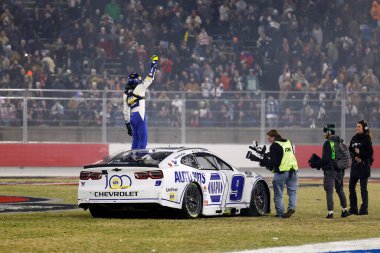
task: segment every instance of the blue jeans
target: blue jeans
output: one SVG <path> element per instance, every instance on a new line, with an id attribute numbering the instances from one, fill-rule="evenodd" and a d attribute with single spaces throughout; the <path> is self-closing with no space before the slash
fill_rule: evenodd
<path id="1" fill-rule="evenodd" d="M 297 200 L 298 178 L 297 172 L 290 177 L 289 176 L 289 172 L 279 173 L 275 173 L 274 176 L 273 180 L 274 198 L 275 207 L 276 211 L 276 215 L 280 215 L 284 214 L 283 195 L 283 193 L 285 185 L 287 186 L 287 193 L 289 197 L 288 210 L 296 208 Z"/>
<path id="2" fill-rule="evenodd" d="M 132 149 L 145 149 L 147 145 L 148 139 L 148 132 L 146 118 L 145 116 L 145 120 L 143 120 L 138 112 L 135 112 L 131 114 L 131 116 L 130 121 L 132 129 Z"/>

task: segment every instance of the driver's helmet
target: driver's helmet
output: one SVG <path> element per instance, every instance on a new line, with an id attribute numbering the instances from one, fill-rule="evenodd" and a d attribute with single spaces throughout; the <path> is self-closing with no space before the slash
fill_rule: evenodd
<path id="1" fill-rule="evenodd" d="M 128 77 L 128 81 L 126 86 L 126 90 L 134 89 L 138 84 L 142 83 L 142 78 L 138 73 L 134 72 L 135 73 L 131 73 Z"/>

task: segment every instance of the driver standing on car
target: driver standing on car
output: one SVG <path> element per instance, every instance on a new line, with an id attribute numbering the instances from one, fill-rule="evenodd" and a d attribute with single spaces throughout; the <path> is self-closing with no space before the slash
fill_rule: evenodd
<path id="1" fill-rule="evenodd" d="M 132 136 L 132 149 L 145 149 L 147 145 L 148 139 L 148 133 L 146 117 L 145 112 L 145 93 L 147 89 L 153 81 L 154 79 L 158 63 L 158 56 L 154 54 L 151 58 L 151 68 L 149 73 L 147 77 L 143 80 L 141 76 L 137 73 L 133 73 L 128 76 L 128 80 L 123 96 L 123 110 L 125 122 L 127 129 L 129 135 Z"/>
<path id="2" fill-rule="evenodd" d="M 273 129 L 267 132 L 267 138 L 269 143 L 271 144 L 269 153 L 264 154 L 262 159 L 249 152 L 248 151 L 247 158 L 253 161 L 259 161 L 261 167 L 265 167 L 274 173 L 273 182 L 274 196 L 274 200 L 276 212 L 276 217 L 283 218 L 288 218 L 295 213 L 297 201 L 298 178 L 297 174 L 298 170 L 298 164 L 294 153 L 294 149 L 291 141 L 282 137 L 277 130 Z M 289 200 L 287 212 L 285 212 L 283 202 L 283 192 L 286 184 Z M 251 146 L 250 148 L 254 150 Z"/>

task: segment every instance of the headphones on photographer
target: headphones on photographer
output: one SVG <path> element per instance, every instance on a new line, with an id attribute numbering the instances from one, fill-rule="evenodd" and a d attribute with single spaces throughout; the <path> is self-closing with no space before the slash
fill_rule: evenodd
<path id="1" fill-rule="evenodd" d="M 331 123 L 333 124 L 328 124 L 323 128 L 323 132 L 326 133 L 326 138 L 327 138 L 332 135 L 332 132 L 333 130 L 335 135 L 335 124 Z"/>
<path id="2" fill-rule="evenodd" d="M 368 131 L 369 129 L 367 122 L 364 120 L 360 120 L 362 121 L 357 122 L 363 126 L 364 131 Z"/>

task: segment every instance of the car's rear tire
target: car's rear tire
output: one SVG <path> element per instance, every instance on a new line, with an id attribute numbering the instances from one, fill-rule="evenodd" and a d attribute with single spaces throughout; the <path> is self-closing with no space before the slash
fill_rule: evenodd
<path id="1" fill-rule="evenodd" d="M 203 205 L 202 194 L 200 190 L 196 184 L 192 183 L 187 186 L 183 199 L 182 206 L 182 216 L 185 218 L 190 218 L 192 219 L 200 217 L 202 212 Z"/>
<path id="2" fill-rule="evenodd" d="M 109 217 L 110 215 L 106 207 L 96 204 L 91 204 L 89 207 L 90 214 L 95 218 L 102 218 Z"/>
<path id="3" fill-rule="evenodd" d="M 248 216 L 261 216 L 266 214 L 270 208 L 269 209 L 270 201 L 270 197 L 268 189 L 263 181 L 258 181 L 255 185 L 252 190 L 251 194 L 250 207 L 246 209 L 242 210 L 242 214 Z"/>

